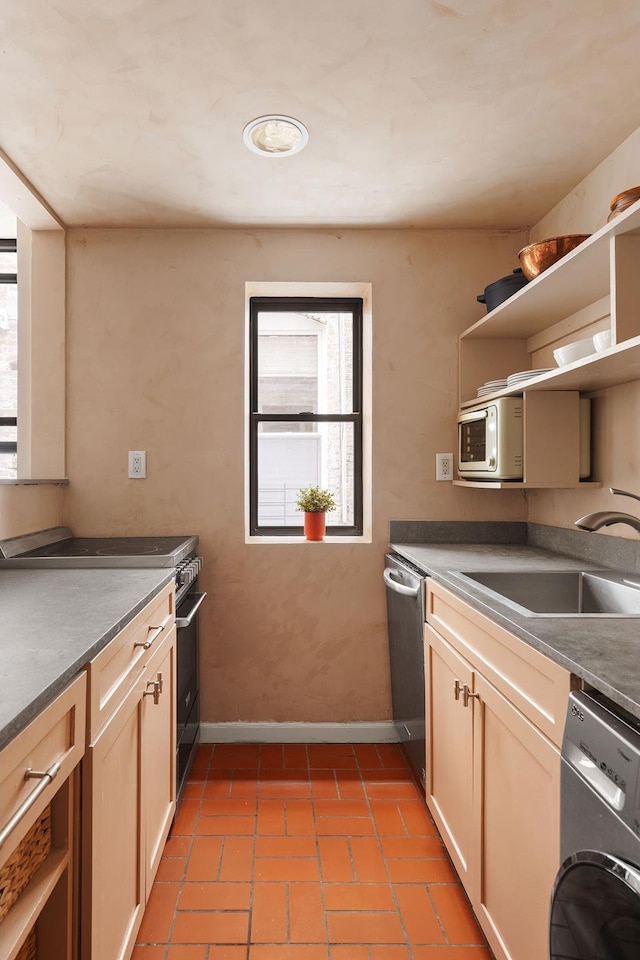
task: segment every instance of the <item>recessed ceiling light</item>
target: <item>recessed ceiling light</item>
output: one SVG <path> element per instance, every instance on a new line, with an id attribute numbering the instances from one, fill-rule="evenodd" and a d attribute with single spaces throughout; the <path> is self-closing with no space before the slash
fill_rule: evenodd
<path id="1" fill-rule="evenodd" d="M 243 139 L 246 146 L 253 152 L 262 156 L 271 157 L 282 157 L 289 156 L 302 150 L 307 144 L 309 137 L 306 127 L 299 121 L 283 115 L 270 115 L 257 118 L 247 124 L 243 132 Z"/>

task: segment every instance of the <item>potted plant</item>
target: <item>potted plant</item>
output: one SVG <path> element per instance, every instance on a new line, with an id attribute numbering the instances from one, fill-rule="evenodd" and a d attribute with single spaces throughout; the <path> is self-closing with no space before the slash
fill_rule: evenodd
<path id="1" fill-rule="evenodd" d="M 326 512 L 336 510 L 336 504 L 333 494 L 329 491 L 313 486 L 306 488 L 300 488 L 296 501 L 297 509 L 304 512 L 304 532 L 308 541 L 321 541 L 324 537 L 326 526 Z"/>

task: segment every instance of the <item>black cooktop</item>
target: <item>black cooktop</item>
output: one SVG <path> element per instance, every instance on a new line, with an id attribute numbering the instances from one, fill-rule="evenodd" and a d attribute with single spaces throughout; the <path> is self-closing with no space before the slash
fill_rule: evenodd
<path id="1" fill-rule="evenodd" d="M 42 557 L 114 557 L 157 556 L 171 554 L 184 543 L 185 537 L 158 537 L 82 538 L 72 538 L 24 552 L 19 555 L 22 559 Z"/>
<path id="2" fill-rule="evenodd" d="M 68 528 L 55 528 L 0 542 L 0 567 L 171 567 L 197 552 L 198 538 L 193 536 L 109 537 L 74 537 Z"/>

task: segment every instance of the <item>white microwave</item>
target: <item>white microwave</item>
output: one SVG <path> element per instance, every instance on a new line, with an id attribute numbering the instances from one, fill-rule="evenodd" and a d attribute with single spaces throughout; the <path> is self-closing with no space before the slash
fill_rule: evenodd
<path id="1" fill-rule="evenodd" d="M 458 417 L 458 474 L 462 479 L 523 480 L 523 397 L 503 397 L 471 410 L 460 413 Z"/>
<path id="2" fill-rule="evenodd" d="M 458 475 L 464 479 L 495 480 L 523 480 L 523 401 L 521 397 L 504 397 L 458 414 Z M 591 472 L 591 400 L 581 397 L 580 404 L 579 478 L 583 480 L 589 477 Z"/>

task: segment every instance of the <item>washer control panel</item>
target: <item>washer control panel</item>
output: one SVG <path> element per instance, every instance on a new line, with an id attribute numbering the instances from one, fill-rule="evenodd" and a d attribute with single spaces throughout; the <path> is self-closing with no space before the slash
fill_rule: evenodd
<path id="1" fill-rule="evenodd" d="M 624 717 L 615 704 L 597 693 L 580 692 L 570 693 L 562 752 L 562 756 L 589 785 L 618 815 L 632 829 L 640 836 L 640 796 L 638 791 L 640 770 L 640 723 L 625 713 Z"/>

